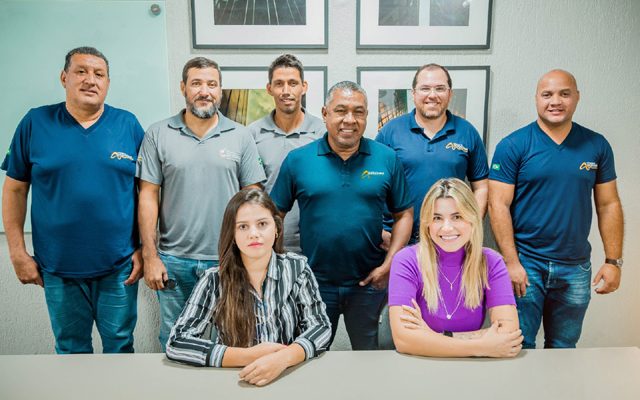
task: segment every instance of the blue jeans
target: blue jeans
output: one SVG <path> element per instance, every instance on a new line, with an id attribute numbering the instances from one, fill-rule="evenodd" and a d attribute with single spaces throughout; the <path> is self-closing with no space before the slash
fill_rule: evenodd
<path id="1" fill-rule="evenodd" d="M 583 264 L 561 264 L 537 259 L 519 254 L 519 258 L 527 274 L 530 285 L 527 289 L 524 297 L 516 298 L 518 314 L 521 329 L 524 337 L 523 348 L 528 349 L 535 349 L 535 340 L 542 320 L 545 336 L 544 348 L 575 348 L 581 334 L 583 320 L 591 297 L 591 263 L 587 262 Z"/>
<path id="2" fill-rule="evenodd" d="M 356 286 L 343 286 L 319 285 L 319 289 L 322 299 L 326 306 L 326 311 L 332 325 L 332 332 L 328 348 L 333 341 L 336 333 L 340 314 L 344 314 L 344 320 L 353 350 L 378 350 L 378 324 L 381 311 L 386 301 L 387 295 L 387 289 L 377 289 L 369 285 L 364 287 Z"/>
<path id="3" fill-rule="evenodd" d="M 132 264 L 128 263 L 117 271 L 102 277 L 81 279 L 63 278 L 41 271 L 44 284 L 44 292 L 56 345 L 55 349 L 58 354 L 83 353 L 93 353 L 92 338 L 92 331 L 94 320 L 101 339 L 104 353 L 133 353 L 133 333 L 137 319 L 137 297 L 138 283 L 128 286 L 123 284 L 132 271 Z"/>
<path id="4" fill-rule="evenodd" d="M 159 340 L 164 352 L 172 328 L 183 309 L 185 304 L 197 282 L 204 274 L 205 270 L 218 266 L 218 261 L 208 260 L 197 260 L 173 256 L 160 253 L 159 256 L 167 270 L 168 278 L 174 280 L 176 284 L 174 289 L 157 290 L 160 309 L 160 325 Z"/>

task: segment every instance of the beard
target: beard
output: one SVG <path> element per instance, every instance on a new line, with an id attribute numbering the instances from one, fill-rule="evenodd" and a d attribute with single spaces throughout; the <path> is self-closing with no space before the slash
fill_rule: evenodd
<path id="1" fill-rule="evenodd" d="M 192 114 L 198 118 L 203 119 L 210 119 L 215 115 L 218 110 L 217 104 L 213 103 L 208 107 L 202 107 L 198 108 L 195 104 L 195 101 L 202 100 L 208 100 L 205 98 L 197 98 L 193 103 L 186 100 L 187 107 Z"/>

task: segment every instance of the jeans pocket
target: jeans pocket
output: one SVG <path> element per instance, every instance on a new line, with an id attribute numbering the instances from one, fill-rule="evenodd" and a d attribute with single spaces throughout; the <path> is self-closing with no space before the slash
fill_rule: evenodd
<path id="1" fill-rule="evenodd" d="M 588 261 L 588 262 L 582 264 L 578 264 L 578 267 L 584 272 L 591 272 L 592 267 L 591 262 Z"/>

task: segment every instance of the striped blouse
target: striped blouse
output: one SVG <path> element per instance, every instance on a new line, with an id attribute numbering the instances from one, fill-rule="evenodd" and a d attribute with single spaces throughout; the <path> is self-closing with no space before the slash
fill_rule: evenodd
<path id="1" fill-rule="evenodd" d="M 287 344 L 297 343 L 305 350 L 305 360 L 314 357 L 325 350 L 331 335 L 331 326 L 318 290 L 318 285 L 305 257 L 294 253 L 280 254 L 273 252 L 269 264 L 263 287 L 263 295 L 262 299 L 252 290 L 256 320 L 256 337 L 253 343 L 272 342 Z M 221 367 L 227 346 L 221 342 L 219 335 L 215 342 L 203 337 L 205 331 L 212 323 L 213 312 L 220 293 L 219 268 L 212 268 L 206 272 L 197 284 L 172 330 L 166 348 L 166 354 L 169 359 L 199 366 L 208 366 Z"/>

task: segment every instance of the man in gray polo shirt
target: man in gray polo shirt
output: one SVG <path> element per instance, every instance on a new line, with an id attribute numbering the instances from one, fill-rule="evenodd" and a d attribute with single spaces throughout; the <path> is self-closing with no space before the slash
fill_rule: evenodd
<path id="1" fill-rule="evenodd" d="M 270 192 L 279 173 L 281 164 L 288 153 L 292 150 L 309 143 L 321 137 L 326 131 L 324 123 L 321 119 L 310 114 L 302 107 L 302 99 L 309 87 L 304 79 L 304 72 L 302 63 L 292 54 L 283 54 L 274 60 L 268 70 L 267 92 L 274 98 L 275 108 L 270 114 L 261 119 L 254 122 L 248 127 L 254 138 L 267 175 L 266 191 Z M 284 223 L 284 245 L 287 250 L 300 253 L 299 216 L 299 210 L 296 202 L 286 217 Z"/>
<path id="2" fill-rule="evenodd" d="M 218 242 L 223 213 L 229 199 L 242 188 L 261 185 L 266 179 L 253 138 L 246 128 L 224 117 L 218 110 L 221 93 L 221 75 L 217 63 L 202 56 L 188 61 L 183 69 L 181 87 L 186 103 L 186 109 L 172 117 L 152 125 L 146 133 L 138 161 L 140 183 L 139 210 L 139 222 L 143 251 L 145 280 L 150 289 L 157 290 L 160 306 L 161 322 L 159 339 L 163 350 L 171 329 L 197 281 L 205 270 L 218 265 Z M 159 220 L 159 239 L 155 237 Z"/>

